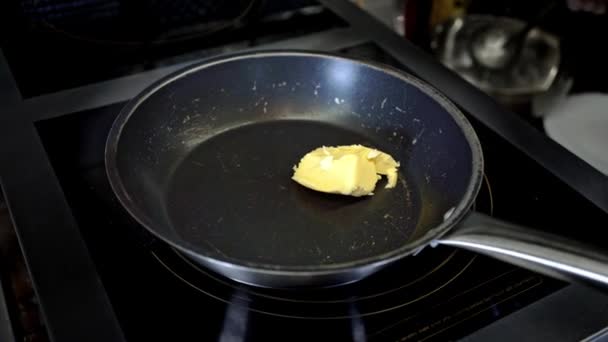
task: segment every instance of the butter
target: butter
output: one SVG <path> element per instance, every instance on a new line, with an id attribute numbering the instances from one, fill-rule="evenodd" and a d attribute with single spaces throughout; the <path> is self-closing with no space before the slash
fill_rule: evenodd
<path id="1" fill-rule="evenodd" d="M 387 183 L 386 188 L 395 188 L 397 181 L 397 169 L 400 165 L 389 155 L 383 152 L 360 145 L 349 145 L 351 146 L 321 147 L 306 154 L 294 168 L 293 180 L 304 186 L 317 191 L 328 193 L 356 196 L 372 195 L 377 182 L 383 174 L 387 176 Z"/>

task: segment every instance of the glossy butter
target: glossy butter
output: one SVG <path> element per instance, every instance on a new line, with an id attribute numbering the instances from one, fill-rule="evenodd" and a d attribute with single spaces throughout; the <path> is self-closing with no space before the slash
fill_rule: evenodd
<path id="1" fill-rule="evenodd" d="M 382 175 L 386 175 L 388 180 L 386 188 L 396 187 L 398 163 L 389 155 L 383 152 L 360 145 L 349 145 L 351 146 L 321 147 L 306 154 L 295 168 L 292 179 L 300 184 L 316 191 L 346 195 L 359 196 L 372 195 L 378 181 Z"/>

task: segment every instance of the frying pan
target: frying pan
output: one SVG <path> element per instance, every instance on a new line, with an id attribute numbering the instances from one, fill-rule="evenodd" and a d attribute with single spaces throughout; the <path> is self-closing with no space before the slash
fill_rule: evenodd
<path id="1" fill-rule="evenodd" d="M 106 167 L 110 183 L 121 204 L 143 227 L 197 263 L 240 282 L 268 287 L 327 286 L 356 281 L 397 260 L 413 254 L 430 245 L 445 244 L 473 250 L 555 276 L 598 284 L 608 283 L 605 257 L 589 248 L 558 236 L 502 222 L 470 210 L 483 178 L 482 148 L 472 127 L 459 110 L 441 94 L 419 79 L 388 66 L 327 54 L 297 51 L 257 51 L 219 57 L 188 67 L 153 84 L 125 106 L 112 127 L 106 145 Z M 373 196 L 358 198 L 314 192 L 291 180 L 292 168 L 306 152 L 318 147 L 359 143 L 388 153 L 401 163 L 398 187 L 389 190 L 379 183 Z"/>

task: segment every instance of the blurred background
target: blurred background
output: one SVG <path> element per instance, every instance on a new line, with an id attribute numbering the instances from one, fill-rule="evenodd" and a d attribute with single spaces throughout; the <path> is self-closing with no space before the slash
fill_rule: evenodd
<path id="1" fill-rule="evenodd" d="M 11 0 L 0 3 L 1 46 L 23 95 L 29 97 L 151 69 L 200 56 L 200 50 L 210 51 L 226 45 L 254 46 L 294 35 L 321 31 L 345 24 L 314 0 L 178 0 L 170 1 L 148 0 L 131 1 L 115 0 Z M 506 104 L 535 117 L 543 116 L 561 95 L 573 92 L 605 92 L 608 88 L 603 76 L 608 75 L 608 52 L 602 47 L 604 34 L 608 33 L 605 0 L 480 1 L 474 0 L 352 0 L 419 47 L 433 54 L 444 64 Z M 491 64 L 502 59 L 502 66 L 497 68 Z"/>
<path id="2" fill-rule="evenodd" d="M 597 91 L 606 92 L 608 84 L 603 76 L 608 75 L 608 50 L 604 49 L 601 36 L 608 33 L 608 23 L 603 2 L 549 1 L 512 1 L 440 0 L 426 1 L 404 0 L 369 1 L 359 0 L 359 4 L 365 7 L 379 19 L 412 42 L 437 56 L 440 60 L 483 88 L 498 95 L 516 94 L 523 95 L 521 99 L 525 102 L 527 95 L 535 95 L 554 86 L 568 87 L 568 91 L 578 92 Z M 511 37 L 517 39 L 522 30 L 530 30 L 523 44 L 530 54 L 522 56 L 525 73 L 517 69 L 518 65 L 512 65 L 508 73 L 499 73 L 482 65 L 475 65 L 469 59 L 470 45 L 481 44 L 492 54 L 492 41 L 506 40 Z M 480 43 L 475 31 L 487 36 L 488 41 Z M 509 74 L 514 72 L 529 79 L 518 79 Z M 514 97 L 508 99 L 505 95 L 504 102 L 516 102 Z"/>
<path id="3" fill-rule="evenodd" d="M 404 0 L 357 0 L 358 4 L 395 31 L 435 57 L 442 63 L 488 94 L 591 165 L 608 175 L 608 154 L 604 148 L 608 143 L 608 96 L 608 54 L 603 38 L 608 32 L 607 2 L 588 0 L 555 1 L 551 0 L 527 1 L 434 0 L 430 1 Z"/>

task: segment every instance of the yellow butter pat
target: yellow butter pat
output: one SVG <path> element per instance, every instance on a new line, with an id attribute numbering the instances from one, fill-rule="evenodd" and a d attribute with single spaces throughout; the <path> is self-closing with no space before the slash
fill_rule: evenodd
<path id="1" fill-rule="evenodd" d="M 382 175 L 386 175 L 388 180 L 386 188 L 395 188 L 397 181 L 397 171 L 399 164 L 389 155 L 378 150 L 359 145 L 351 145 L 347 146 L 325 147 L 318 148 L 306 154 L 294 168 L 293 180 L 306 187 L 321 192 L 355 196 L 373 195 L 376 184 Z"/>

